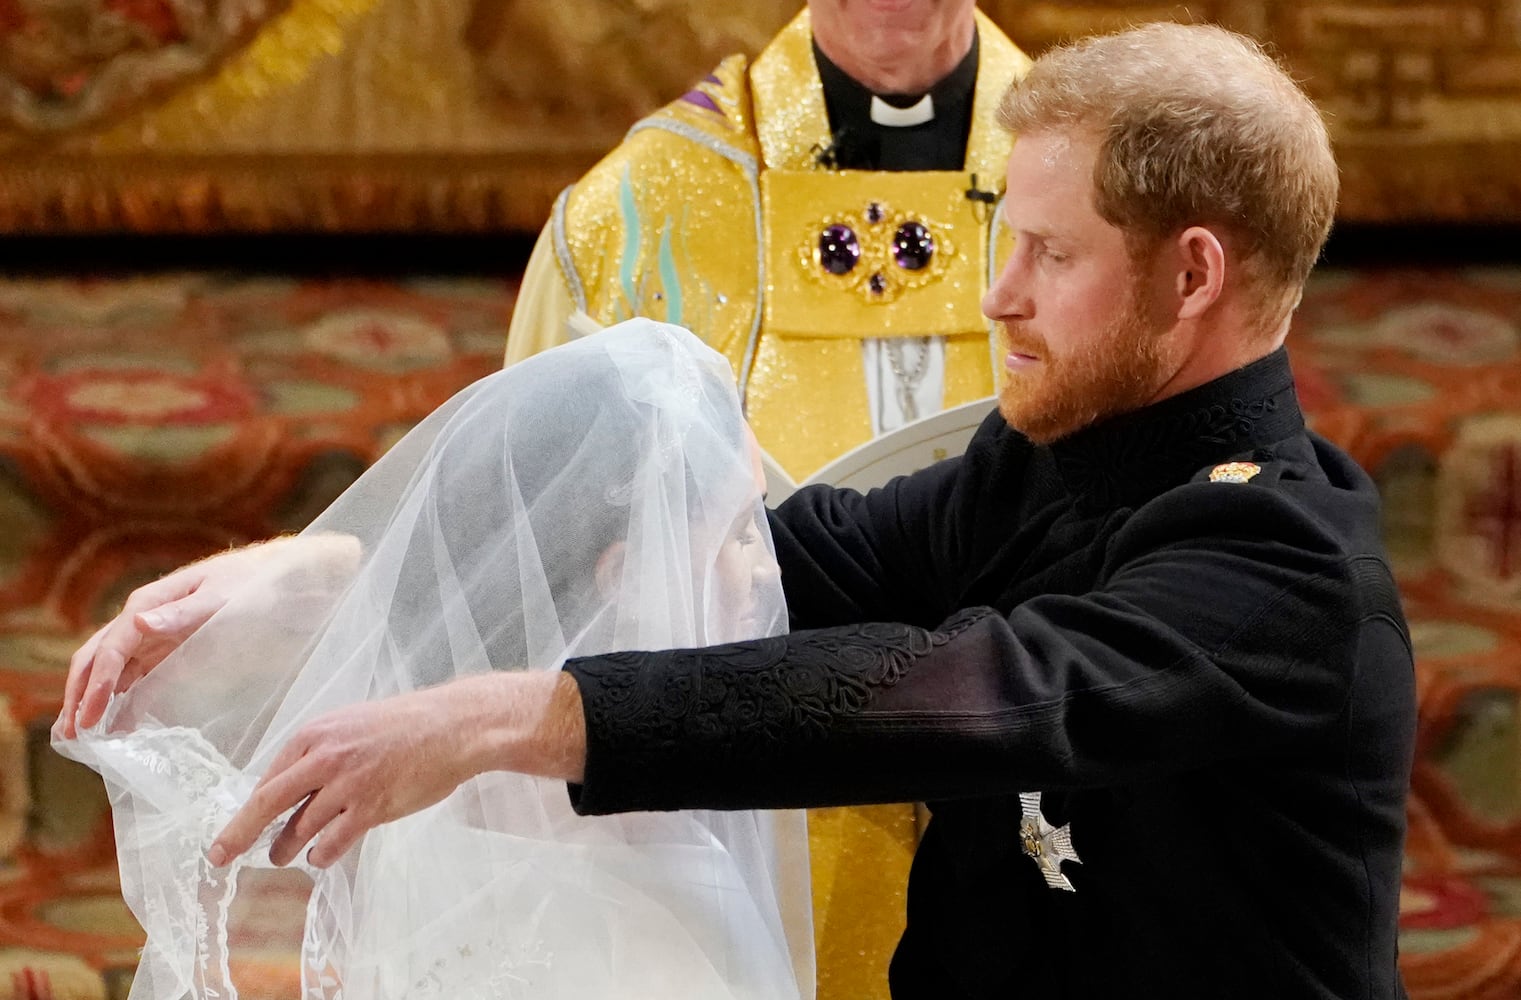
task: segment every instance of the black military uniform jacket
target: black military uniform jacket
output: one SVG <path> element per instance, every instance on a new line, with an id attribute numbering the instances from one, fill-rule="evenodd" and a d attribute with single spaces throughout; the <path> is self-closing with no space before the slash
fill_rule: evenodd
<path id="1" fill-rule="evenodd" d="M 735 808 L 926 800 L 934 813 L 909 879 L 908 926 L 890 971 L 897 1000 L 964 998 L 1256 998 L 1289 1000 L 1403 997 L 1396 965 L 1397 896 L 1415 712 L 1410 642 L 1380 540 L 1376 488 L 1344 454 L 1306 430 L 1282 350 L 1205 386 L 1038 448 L 990 415 L 965 454 L 866 494 L 817 488 L 799 492 L 771 520 L 795 631 L 783 637 L 692 651 L 616 654 L 568 662 L 583 697 L 589 742 L 585 784 L 571 790 L 582 813 L 689 807 Z M 1058 863 L 1074 891 L 1050 887 L 1032 857 L 1056 839 L 1021 836 L 1024 792 L 1041 792 L 1039 833 L 1065 826 L 1079 861 Z"/>

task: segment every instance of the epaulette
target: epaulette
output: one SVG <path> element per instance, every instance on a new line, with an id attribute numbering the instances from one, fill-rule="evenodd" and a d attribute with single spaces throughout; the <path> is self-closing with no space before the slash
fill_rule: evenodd
<path id="1" fill-rule="evenodd" d="M 1236 460 L 1204 467 L 1195 474 L 1192 481 L 1243 485 L 1247 484 L 1264 485 L 1276 483 L 1282 474 L 1282 464 L 1263 457 L 1259 461 L 1245 460 Z"/>

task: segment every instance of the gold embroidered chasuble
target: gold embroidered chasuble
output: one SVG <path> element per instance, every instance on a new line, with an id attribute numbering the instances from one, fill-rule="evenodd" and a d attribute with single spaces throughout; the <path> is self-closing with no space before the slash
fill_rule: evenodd
<path id="1" fill-rule="evenodd" d="M 946 337 L 945 408 L 991 394 L 996 370 L 990 327 L 978 309 L 1000 243 L 994 203 L 966 196 L 973 189 L 1001 196 L 1010 138 L 994 121 L 998 99 L 1029 60 L 979 12 L 980 57 L 964 171 L 899 173 L 825 170 L 816 161 L 831 137 L 806 9 L 753 61 L 733 55 L 683 97 L 635 125 L 624 142 L 560 198 L 546 233 L 553 243 L 555 277 L 570 299 L 563 311 L 582 309 L 603 326 L 638 314 L 687 326 L 728 357 L 741 384 L 747 415 L 763 447 L 798 481 L 872 436 L 860 341 L 867 337 Z M 830 225 L 851 223 L 861 254 L 849 274 L 832 275 L 820 261 L 820 236 Z M 910 271 L 893 261 L 895 235 L 908 221 L 923 224 L 935 245 L 927 266 Z M 515 323 L 508 347 L 509 363 L 561 341 L 560 329 Z"/>

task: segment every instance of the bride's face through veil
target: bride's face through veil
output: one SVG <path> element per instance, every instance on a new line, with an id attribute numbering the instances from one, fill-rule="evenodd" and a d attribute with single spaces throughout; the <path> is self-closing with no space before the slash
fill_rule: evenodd
<path id="1" fill-rule="evenodd" d="M 766 634 L 771 624 L 766 601 L 767 588 L 775 586 L 780 578 L 779 566 L 767 542 L 764 502 L 765 480 L 759 445 L 747 424 L 744 430 L 752 480 L 754 485 L 753 503 L 736 517 L 719 548 L 714 570 L 719 592 L 718 611 L 726 620 L 720 634 L 721 640 L 733 640 Z"/>
<path id="2" fill-rule="evenodd" d="M 729 642 L 769 634 L 776 623 L 774 602 L 769 599 L 779 583 L 780 569 L 770 545 L 764 503 L 766 486 L 760 446 L 748 424 L 742 426 L 749 494 L 736 515 L 723 531 L 710 567 L 693 565 L 693 577 L 712 579 L 712 601 L 704 616 L 708 621 L 707 638 L 709 642 Z M 611 542 L 596 558 L 595 576 L 599 594 L 610 602 L 618 599 L 617 587 L 624 568 L 625 543 L 621 539 Z M 707 527 L 696 529 L 695 534 L 707 533 Z M 694 545 L 694 556 L 705 549 Z"/>

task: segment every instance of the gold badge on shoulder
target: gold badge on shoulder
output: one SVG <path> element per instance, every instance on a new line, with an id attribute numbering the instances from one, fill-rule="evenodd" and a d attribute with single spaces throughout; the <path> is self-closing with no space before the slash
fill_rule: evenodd
<path id="1" fill-rule="evenodd" d="M 1235 483 L 1240 484 L 1246 483 L 1261 472 L 1261 467 L 1255 463 L 1247 462 L 1232 462 L 1216 466 L 1210 473 L 1209 480 L 1213 482 Z"/>

